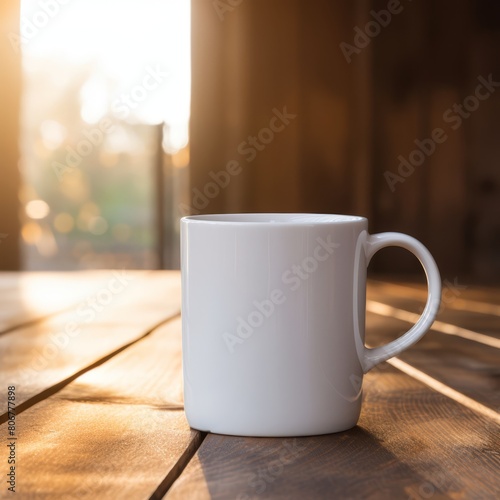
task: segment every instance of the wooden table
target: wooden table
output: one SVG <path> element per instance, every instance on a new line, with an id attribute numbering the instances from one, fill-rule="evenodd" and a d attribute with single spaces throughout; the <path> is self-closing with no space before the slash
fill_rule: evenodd
<path id="1" fill-rule="evenodd" d="M 445 498 L 500 498 L 500 388 L 500 290 L 465 286 L 456 280 L 444 281 L 444 306 L 431 333 L 401 356 L 372 370 L 365 378 L 363 411 L 357 428 L 337 434 L 296 439 L 244 438 L 207 434 L 190 429 L 183 413 L 181 363 L 180 278 L 178 272 L 98 272 L 57 274 L 0 274 L 0 281 L 1 445 L 2 498 L 14 498 L 5 479 L 12 450 L 15 458 L 15 487 L 18 498 L 167 499 L 330 498 L 436 499 Z M 424 305 L 425 287 L 374 281 L 370 282 L 367 307 L 368 343 L 383 343 L 405 331 Z M 8 436 L 8 387 L 14 385 L 16 417 Z"/>

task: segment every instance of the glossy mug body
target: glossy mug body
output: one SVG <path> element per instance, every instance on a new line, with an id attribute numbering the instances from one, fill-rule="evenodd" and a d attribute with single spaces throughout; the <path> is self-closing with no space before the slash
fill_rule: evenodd
<path id="1" fill-rule="evenodd" d="M 369 236 L 366 218 L 352 216 L 305 214 L 227 214 L 186 217 L 181 222 L 183 357 L 185 412 L 191 427 L 208 432 L 250 436 L 297 436 L 323 434 L 345 430 L 355 426 L 360 416 L 363 374 L 376 364 L 398 353 L 418 340 L 431 325 L 439 306 L 440 280 L 436 265 L 427 250 L 411 237 L 395 233 Z M 364 347 L 366 271 L 370 258 L 378 249 L 390 245 L 404 246 L 417 255 L 428 275 L 430 291 L 427 306 L 419 322 L 410 331 L 389 345 L 374 349 Z"/>

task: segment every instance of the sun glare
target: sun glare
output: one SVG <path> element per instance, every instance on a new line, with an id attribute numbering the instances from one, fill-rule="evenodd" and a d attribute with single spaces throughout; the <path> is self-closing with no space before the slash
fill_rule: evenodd
<path id="1" fill-rule="evenodd" d="M 24 208 L 22 233 L 24 264 L 27 269 L 61 269 L 117 267 L 150 268 L 159 260 L 156 242 L 158 238 L 155 214 L 157 190 L 155 182 L 159 158 L 174 169 L 176 178 L 169 181 L 177 186 L 176 190 L 166 189 L 164 207 L 168 217 L 175 218 L 181 189 L 186 189 L 187 168 L 189 160 L 188 133 L 190 110 L 190 0 L 22 0 L 19 47 L 22 51 L 23 70 L 22 157 L 23 185 L 20 195 Z M 168 231 L 176 231 L 177 226 L 167 223 Z"/>
<path id="2" fill-rule="evenodd" d="M 190 0 L 75 0 L 71 2 L 53 0 L 51 8 L 44 8 L 39 0 L 22 0 L 21 28 L 22 46 L 25 70 L 29 71 L 36 62 L 43 60 L 54 73 L 57 85 L 64 85 L 69 76 L 60 72 L 63 67 L 69 73 L 73 67 L 88 68 L 88 76 L 82 85 L 80 93 L 81 117 L 89 124 L 96 123 L 110 110 L 116 116 L 130 121 L 151 124 L 164 122 L 169 125 L 177 147 L 182 147 L 187 141 L 190 95 Z"/>

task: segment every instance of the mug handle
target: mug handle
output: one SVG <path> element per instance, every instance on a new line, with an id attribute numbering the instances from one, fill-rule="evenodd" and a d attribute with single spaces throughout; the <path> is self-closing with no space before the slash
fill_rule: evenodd
<path id="1" fill-rule="evenodd" d="M 368 235 L 364 244 L 364 250 L 367 266 L 376 252 L 385 247 L 394 246 L 403 248 L 414 254 L 419 260 L 426 274 L 428 287 L 428 297 L 424 311 L 415 325 L 400 337 L 385 345 L 373 348 L 368 348 L 363 345 L 362 367 L 365 374 L 378 364 L 400 353 L 414 344 L 429 330 L 439 310 L 441 298 L 441 278 L 435 260 L 425 246 L 413 237 L 400 233 L 390 232 Z"/>

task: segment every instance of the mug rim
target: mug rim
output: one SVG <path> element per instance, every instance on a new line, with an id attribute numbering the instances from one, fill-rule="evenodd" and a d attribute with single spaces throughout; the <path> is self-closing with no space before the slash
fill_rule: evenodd
<path id="1" fill-rule="evenodd" d="M 214 214 L 192 215 L 183 217 L 180 222 L 187 223 L 195 223 L 225 225 L 289 225 L 305 225 L 352 224 L 367 221 L 366 217 L 354 215 L 309 213 L 289 213 L 285 212 L 279 213 L 253 212 L 251 213 L 232 213 L 222 214 L 220 213 Z"/>

